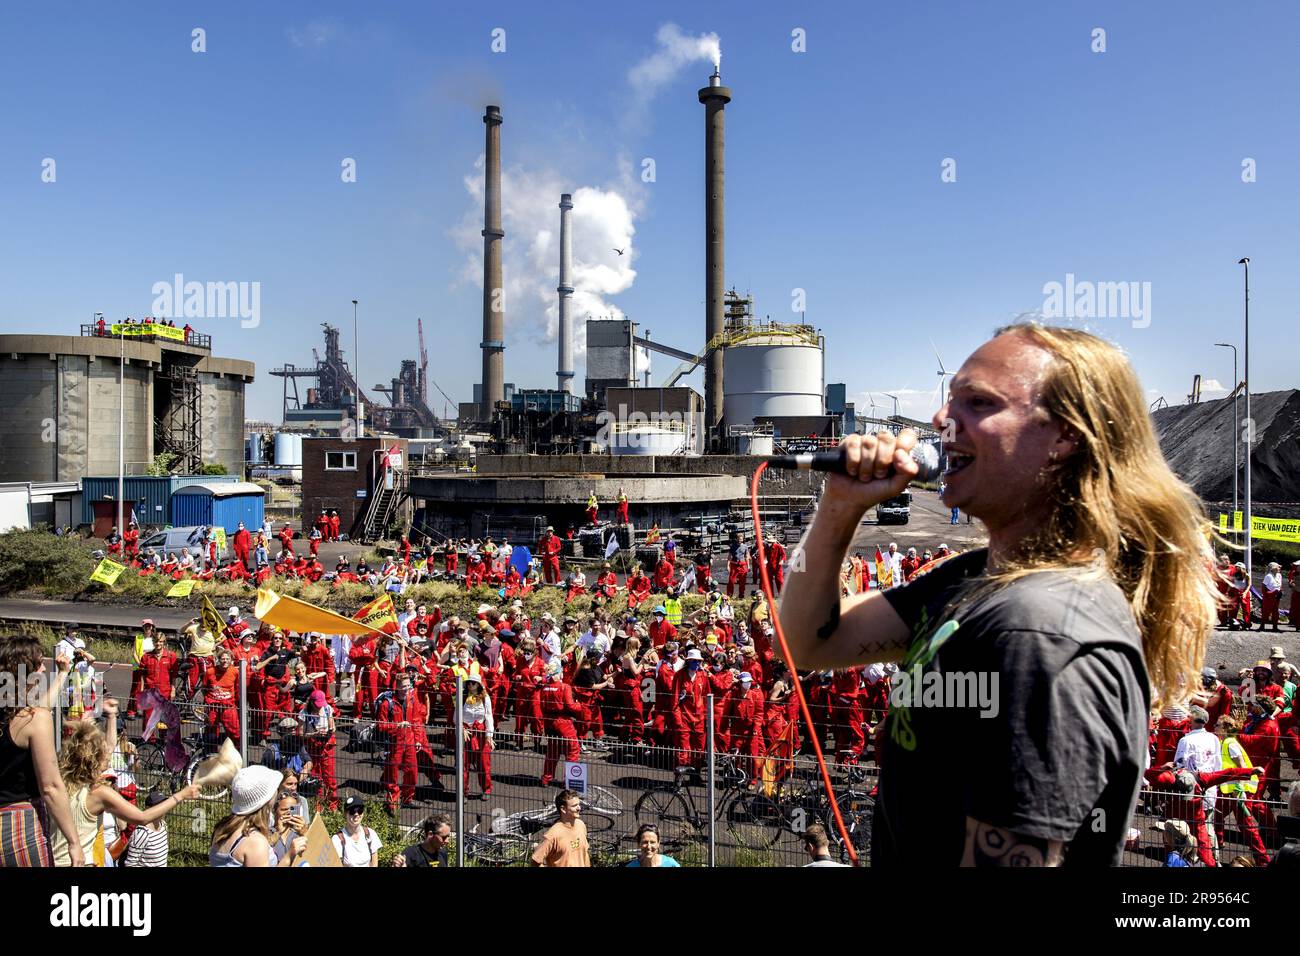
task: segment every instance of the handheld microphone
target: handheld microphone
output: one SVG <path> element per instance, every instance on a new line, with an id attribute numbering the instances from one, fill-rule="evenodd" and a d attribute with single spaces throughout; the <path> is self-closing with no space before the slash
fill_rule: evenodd
<path id="1" fill-rule="evenodd" d="M 841 447 L 833 450 L 791 455 L 773 456 L 768 459 L 768 468 L 808 470 L 846 474 L 844 449 Z M 920 481 L 934 481 L 941 475 L 939 456 L 934 444 L 920 443 L 913 447 L 910 454 L 919 467 L 919 471 L 913 480 Z"/>

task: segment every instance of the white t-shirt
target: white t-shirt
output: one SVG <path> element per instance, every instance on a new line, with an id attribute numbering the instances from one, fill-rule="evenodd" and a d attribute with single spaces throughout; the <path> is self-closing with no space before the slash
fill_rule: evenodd
<path id="1" fill-rule="evenodd" d="M 1280 574 L 1276 574 L 1269 572 L 1264 575 L 1263 580 L 1263 587 L 1266 592 L 1279 592 L 1282 585 L 1282 579 Z"/>
<path id="2" fill-rule="evenodd" d="M 1189 732 L 1178 741 L 1174 762 L 1176 767 L 1198 773 L 1222 770 L 1222 757 L 1220 744 L 1217 736 L 1202 728 Z"/>
<path id="3" fill-rule="evenodd" d="M 350 673 L 352 669 L 352 663 L 349 657 L 352 641 L 351 637 L 347 635 L 335 635 L 330 637 L 331 648 L 334 659 L 336 674 Z"/>
<path id="4" fill-rule="evenodd" d="M 344 830 L 332 836 L 332 843 L 342 862 L 343 866 L 352 868 L 369 866 L 372 854 L 377 854 L 383 844 L 373 829 L 364 826 L 355 838 L 348 836 Z"/>

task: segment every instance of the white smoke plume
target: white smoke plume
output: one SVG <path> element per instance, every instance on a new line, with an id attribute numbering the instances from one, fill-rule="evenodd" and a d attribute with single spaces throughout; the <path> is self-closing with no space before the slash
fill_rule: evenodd
<path id="1" fill-rule="evenodd" d="M 564 192 L 572 193 L 572 295 L 570 309 L 575 360 L 585 355 L 585 323 L 588 318 L 625 318 L 624 312 L 609 299 L 629 289 L 636 278 L 634 236 L 640 201 L 628 198 L 629 190 L 611 187 L 573 185 L 552 170 L 532 170 L 516 165 L 502 169 L 503 268 L 506 339 L 517 347 L 529 338 L 538 343 L 555 343 L 558 325 L 559 233 L 559 196 Z M 483 156 L 478 156 L 474 172 L 463 179 L 471 204 L 453 234 L 456 244 L 467 254 L 458 279 L 482 288 Z M 640 349 L 636 365 L 642 373 L 648 367 L 649 355 Z M 555 356 L 550 354 L 540 368 L 554 368 Z M 531 360 L 532 376 L 538 376 L 537 360 Z M 580 376 L 574 390 L 582 391 Z"/>
<path id="2" fill-rule="evenodd" d="M 645 106 L 660 89 L 672 81 L 683 67 L 701 60 L 706 60 L 716 67 L 720 65 L 720 41 L 717 33 L 707 33 L 694 36 L 686 34 L 674 23 L 669 22 L 660 27 L 656 34 L 657 49 L 630 69 L 628 73 L 628 81 L 641 107 Z"/>

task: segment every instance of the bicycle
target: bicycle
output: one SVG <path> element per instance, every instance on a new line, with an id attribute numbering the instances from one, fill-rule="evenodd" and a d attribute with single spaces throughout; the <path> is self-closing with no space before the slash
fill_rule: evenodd
<path id="1" fill-rule="evenodd" d="M 580 795 L 582 812 L 590 830 L 606 830 L 613 827 L 615 819 L 623 813 L 624 808 L 621 799 L 604 787 L 591 786 L 586 794 Z M 491 833 L 498 835 L 529 835 L 539 832 L 558 821 L 560 812 L 554 805 L 536 809 L 521 811 L 494 819 Z M 600 826 L 595 826 L 597 820 L 602 822 Z"/>
<path id="2" fill-rule="evenodd" d="M 796 835 L 801 835 L 810 823 L 820 823 L 838 851 L 839 862 L 848 863 L 850 858 L 844 838 L 840 831 L 822 780 L 819 775 L 811 780 L 789 779 L 779 796 L 783 828 Z M 875 798 L 870 791 L 860 787 L 868 778 L 867 769 L 854 765 L 845 770 L 846 784 L 836 790 L 835 799 L 854 851 L 861 861 L 870 855 Z"/>
<path id="3" fill-rule="evenodd" d="M 718 758 L 718 767 L 724 790 L 716 808 L 716 818 L 738 844 L 749 849 L 769 850 L 780 838 L 784 828 L 784 819 L 780 805 L 762 792 L 751 792 L 746 787 L 748 776 L 736 760 L 728 756 Z M 659 785 L 643 793 L 634 807 L 635 824 L 652 823 L 657 825 L 661 841 L 665 847 L 679 851 L 705 841 L 710 826 L 706 808 L 697 807 L 691 790 L 678 778 L 673 782 Z"/>

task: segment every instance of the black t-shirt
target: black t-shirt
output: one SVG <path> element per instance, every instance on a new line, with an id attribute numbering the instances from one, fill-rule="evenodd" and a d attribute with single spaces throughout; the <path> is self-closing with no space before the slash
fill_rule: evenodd
<path id="1" fill-rule="evenodd" d="M 405 848 L 403 852 L 407 867 L 424 868 L 444 867 L 448 866 L 448 851 L 445 846 L 440 849 L 436 855 L 429 854 L 425 849 L 422 843 Z"/>
<path id="2" fill-rule="evenodd" d="M 268 678 L 275 680 L 283 679 L 288 664 L 297 654 L 291 650 L 285 649 L 280 650 L 268 649 L 260 660 L 269 661 L 263 669 L 263 674 Z"/>
<path id="3" fill-rule="evenodd" d="M 893 680 L 872 843 L 872 865 L 959 865 L 964 852 L 967 817 L 1031 837 L 1066 842 L 1066 864 L 1101 866 L 1119 863 L 1146 756 L 1149 686 L 1138 629 L 1123 593 L 1110 579 L 1088 580 L 1053 571 L 1032 574 L 995 590 L 972 593 L 971 586 L 982 579 L 988 552 L 980 550 L 955 557 L 907 585 L 886 592 L 886 598 L 911 628 L 911 647 Z"/>

